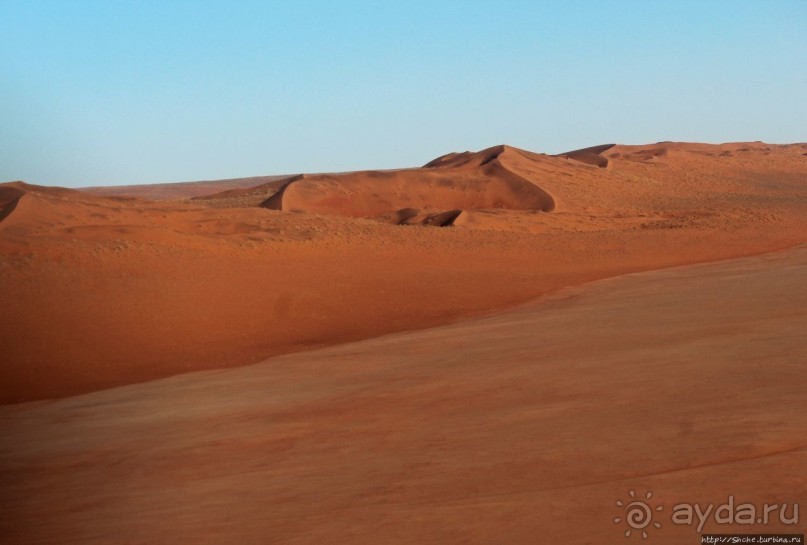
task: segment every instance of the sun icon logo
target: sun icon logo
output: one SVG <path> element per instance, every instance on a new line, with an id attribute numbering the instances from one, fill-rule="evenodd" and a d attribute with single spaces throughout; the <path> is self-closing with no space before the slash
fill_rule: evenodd
<path id="1" fill-rule="evenodd" d="M 618 500 L 615 504 L 622 509 L 624 513 L 624 521 L 629 527 L 625 534 L 626 537 L 630 537 L 634 529 L 637 533 L 641 531 L 642 538 L 647 539 L 649 533 L 645 530 L 652 525 L 657 529 L 661 527 L 661 523 L 657 522 L 653 522 L 653 512 L 662 510 L 663 506 L 658 506 L 653 509 L 649 503 L 652 496 L 652 492 L 647 492 L 644 499 L 636 499 L 636 494 L 634 490 L 630 490 L 629 494 L 631 498 L 628 503 Z M 614 523 L 618 524 L 623 521 L 623 517 L 614 517 Z"/>

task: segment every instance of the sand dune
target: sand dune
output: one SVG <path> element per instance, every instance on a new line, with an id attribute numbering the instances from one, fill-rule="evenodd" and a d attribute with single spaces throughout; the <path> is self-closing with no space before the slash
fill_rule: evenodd
<path id="1" fill-rule="evenodd" d="M 101 196 L 113 196 L 136 197 L 157 200 L 177 200 L 209 195 L 214 193 L 253 187 L 258 185 L 267 184 L 287 176 L 261 176 L 216 180 L 153 184 L 117 186 L 104 186 L 81 188 L 86 192 Z"/>
<path id="2" fill-rule="evenodd" d="M 16 543 L 397 543 L 593 543 L 626 541 L 615 501 L 648 490 L 667 517 L 652 543 L 697 541 L 695 530 L 668 522 L 675 502 L 719 503 L 732 494 L 742 501 L 792 504 L 805 498 L 804 387 L 807 249 L 807 144 L 734 143 L 717 145 L 664 142 L 647 145 L 604 145 L 551 156 L 505 146 L 445 155 L 417 169 L 317 174 L 80 191 L 15 183 L 0 184 L 0 507 L 0 540 Z M 745 532 L 750 528 L 709 523 L 706 531 Z M 795 531 L 791 526 L 770 524 L 751 531 Z"/>
<path id="3" fill-rule="evenodd" d="M 18 183 L 0 185 L 0 309 L 0 337 L 4 366 L 0 384 L 0 401 L 7 403 L 70 395 L 197 370 L 246 365 L 270 356 L 406 330 L 424 328 L 493 312 L 569 285 L 630 272 L 749 255 L 804 242 L 807 229 L 807 145 L 658 143 L 644 146 L 617 145 L 597 152 L 610 161 L 604 169 L 574 159 L 532 153 L 507 146 L 444 156 L 421 168 L 394 171 L 298 176 L 268 180 L 230 192 L 212 191 L 208 198 L 155 200 L 127 196 L 130 190 L 80 191 L 41 187 Z M 211 187 L 206 183 L 182 186 L 187 193 Z"/>
<path id="4" fill-rule="evenodd" d="M 4 186 L 0 186 L 0 222 L 14 211 L 20 199 L 24 195 L 25 191 L 12 185 L 8 185 Z"/>
<path id="5" fill-rule="evenodd" d="M 587 164 L 603 168 L 607 167 L 608 163 L 608 159 L 602 155 L 604 152 L 614 147 L 616 144 L 607 144 L 575 150 L 558 155 L 564 157 Z"/>
<path id="6" fill-rule="evenodd" d="M 740 502 L 792 505 L 807 498 L 807 413 L 804 396 L 807 249 L 719 263 L 630 275 L 562 291 L 535 304 L 487 318 L 270 359 L 256 366 L 196 373 L 56 401 L 0 408 L 0 511 L 0 535 L 12 543 L 104 544 L 124 540 L 131 543 L 266 544 L 621 543 L 644 541 L 637 534 L 626 540 L 616 501 L 652 490 L 659 530 L 651 526 L 648 543 L 675 544 L 700 542 L 694 527 L 671 524 L 671 507 L 680 502 L 722 505 L 731 494 Z M 716 533 L 801 532 L 804 525 L 719 525 L 711 518 L 703 530 Z"/>
<path id="7" fill-rule="evenodd" d="M 255 186 L 241 187 L 216 193 L 196 196 L 191 199 L 216 206 L 234 206 L 238 207 L 251 206 L 263 206 L 271 197 L 275 195 L 291 182 L 303 177 L 301 175 L 283 177 L 264 183 Z"/>
<path id="8" fill-rule="evenodd" d="M 496 209 L 551 211 L 554 207 L 554 199 L 533 181 L 522 177 L 508 167 L 509 156 L 520 152 L 504 145 L 472 154 L 457 155 L 450 159 L 442 158 L 432 162 L 422 169 L 359 172 L 339 175 L 302 175 L 287 180 L 277 192 L 263 203 L 265 207 L 276 210 L 331 214 L 378 219 L 394 223 L 414 224 L 414 218 L 423 218 L 418 223 L 432 225 L 444 223 L 432 218 L 456 215 L 455 210 Z"/>

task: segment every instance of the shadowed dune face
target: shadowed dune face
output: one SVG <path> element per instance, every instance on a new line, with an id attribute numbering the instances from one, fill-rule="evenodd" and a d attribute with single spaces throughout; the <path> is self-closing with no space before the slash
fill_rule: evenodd
<path id="1" fill-rule="evenodd" d="M 70 395 L 197 370 L 247 365 L 266 357 L 405 330 L 424 328 L 498 310 L 565 286 L 630 272 L 753 254 L 806 242 L 807 230 L 807 145 L 658 143 L 645 146 L 615 146 L 599 152 L 610 161 L 607 168 L 501 146 L 478 153 L 451 154 L 435 160 L 429 167 L 398 171 L 286 177 L 204 199 L 155 201 L 15 183 L 1 185 L 4 217 L 0 224 L 0 354 L 4 364 L 0 381 L 0 403 Z M 436 228 L 400 228 L 401 224 Z"/>
<path id="2" fill-rule="evenodd" d="M 0 222 L 12 213 L 16 207 L 20 199 L 25 193 L 22 189 L 10 185 L 6 186 L 0 186 Z"/>
<path id="3" fill-rule="evenodd" d="M 282 177 L 257 186 L 243 187 L 227 190 L 222 192 L 194 197 L 191 199 L 201 201 L 213 201 L 221 199 L 232 199 L 239 198 L 266 193 L 274 194 L 291 182 L 301 178 L 301 175 Z"/>
<path id="4" fill-rule="evenodd" d="M 609 162 L 607 158 L 603 156 L 603 153 L 615 146 L 615 144 L 606 144 L 567 152 L 559 155 L 561 157 L 565 157 L 582 163 L 587 164 L 601 168 L 607 167 Z"/>

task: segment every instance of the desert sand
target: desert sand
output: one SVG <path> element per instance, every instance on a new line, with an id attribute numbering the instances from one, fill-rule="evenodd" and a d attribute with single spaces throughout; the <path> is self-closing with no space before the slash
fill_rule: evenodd
<path id="1" fill-rule="evenodd" d="M 404 543 L 630 543 L 613 519 L 624 514 L 614 502 L 651 490 L 661 528 L 650 527 L 651 543 L 700 543 L 694 527 L 670 523 L 672 506 L 681 502 L 725 503 L 730 493 L 740 500 L 791 505 L 807 497 L 807 413 L 804 399 L 807 313 L 807 247 L 758 257 L 629 275 L 559 291 L 525 307 L 491 317 L 273 358 L 256 365 L 220 371 L 204 371 L 52 401 L 0 407 L 5 441 L 0 449 L 1 533 L 12 543 Z M 791 525 L 724 526 L 709 522 L 705 532 L 795 531 Z"/>
<path id="2" fill-rule="evenodd" d="M 327 174 L 295 174 L 193 183 L 69 190 L 14 182 L 0 185 L 0 341 L 2 347 L 0 479 L 4 534 L 14 543 L 105 543 L 122 534 L 133 543 L 224 543 L 235 534 L 242 543 L 376 543 L 529 543 L 539 536 L 589 544 L 623 538 L 614 524 L 614 503 L 632 489 L 653 490 L 660 501 L 724 501 L 729 492 L 759 502 L 805 499 L 804 343 L 807 222 L 807 144 L 736 143 L 719 145 L 665 142 L 643 146 L 603 145 L 552 156 L 504 146 L 441 156 L 419 168 Z M 666 526 L 653 541 L 679 543 L 694 530 Z"/>
<path id="3" fill-rule="evenodd" d="M 196 370 L 249 364 L 279 354 L 442 324 L 507 308 L 565 286 L 636 271 L 750 255 L 785 248 L 805 241 L 807 145 L 728 144 L 720 145 L 666 143 L 649 146 L 600 146 L 600 164 L 592 165 L 587 151 L 552 157 L 500 145 L 478 153 L 450 154 L 417 169 L 337 175 L 297 175 L 201 198 L 154 200 L 89 192 L 12 183 L 1 186 L 3 219 L 0 223 L 0 339 L 5 359 L 0 399 L 4 403 L 65 396 Z M 194 193 L 193 184 L 179 184 L 183 191 Z"/>

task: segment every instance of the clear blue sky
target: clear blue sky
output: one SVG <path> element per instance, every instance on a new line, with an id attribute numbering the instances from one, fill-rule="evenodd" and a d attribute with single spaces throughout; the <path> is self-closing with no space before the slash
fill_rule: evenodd
<path id="1" fill-rule="evenodd" d="M 490 2 L 347 1 L 313 2 L 0 0 L 0 181 L 22 179 L 32 183 L 69 186 L 163 182 L 271 174 L 417 166 L 441 154 L 505 143 L 539 152 L 555 152 L 602 143 L 643 143 L 664 140 L 707 141 L 763 140 L 780 143 L 807 140 L 807 0 L 728 1 L 556 1 Z"/>

